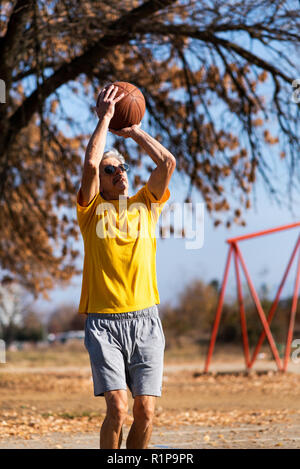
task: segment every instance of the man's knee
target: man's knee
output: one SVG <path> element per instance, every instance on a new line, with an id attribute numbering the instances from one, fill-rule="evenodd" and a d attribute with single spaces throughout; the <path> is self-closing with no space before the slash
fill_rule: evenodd
<path id="1" fill-rule="evenodd" d="M 149 398 L 142 398 L 145 396 L 137 396 L 135 399 L 134 403 L 133 410 L 134 419 L 140 421 L 144 422 L 148 422 L 148 423 L 153 421 L 155 406 L 155 399 L 151 397 Z"/>
<path id="2" fill-rule="evenodd" d="M 127 394 L 121 393 L 117 391 L 113 391 L 105 394 L 107 406 L 107 414 L 108 418 L 112 419 L 116 424 L 122 425 L 127 415 L 128 409 Z"/>

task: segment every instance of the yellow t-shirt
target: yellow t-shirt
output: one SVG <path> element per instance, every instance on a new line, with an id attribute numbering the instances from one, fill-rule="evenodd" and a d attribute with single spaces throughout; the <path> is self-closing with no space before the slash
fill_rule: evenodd
<path id="1" fill-rule="evenodd" d="M 119 199 L 107 201 L 98 193 L 88 206 L 84 207 L 79 204 L 79 191 L 77 195 L 77 217 L 84 243 L 84 263 L 80 303 L 78 313 L 119 313 L 140 310 L 160 303 L 156 275 L 156 246 L 155 229 L 157 221 L 165 203 L 171 197 L 168 187 L 159 202 L 152 194 L 146 184 L 133 197 L 120 196 L 120 207 Z"/>

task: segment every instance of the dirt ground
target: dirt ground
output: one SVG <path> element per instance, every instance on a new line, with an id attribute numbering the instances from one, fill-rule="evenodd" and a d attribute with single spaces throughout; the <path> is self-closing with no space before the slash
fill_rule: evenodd
<path id="1" fill-rule="evenodd" d="M 245 373 L 241 349 L 231 350 L 217 353 L 213 359 L 209 374 L 203 374 L 204 358 L 193 351 L 185 354 L 181 351 L 178 355 L 166 354 L 162 397 L 157 399 L 153 433 L 149 448 L 195 448 L 199 449 L 234 448 L 300 448 L 300 364 L 290 363 L 287 373 L 277 372 L 274 362 L 265 354 L 263 359 L 259 360 L 251 373 Z M 57 347 L 46 351 L 14 352 L 9 354 L 6 364 L 0 364 L 0 400 L 1 406 L 0 449 L 35 448 L 80 448 L 88 449 L 99 448 L 99 430 L 105 414 L 105 402 L 103 397 L 94 397 L 89 363 L 85 350 Z M 123 431 L 123 449 L 132 420 L 132 399 L 129 392 L 129 412 Z"/>

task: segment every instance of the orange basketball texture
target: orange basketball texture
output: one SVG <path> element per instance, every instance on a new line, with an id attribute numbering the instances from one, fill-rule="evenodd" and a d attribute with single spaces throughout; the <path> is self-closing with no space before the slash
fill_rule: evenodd
<path id="1" fill-rule="evenodd" d="M 110 122 L 109 127 L 114 130 L 119 130 L 123 128 L 132 126 L 132 125 L 140 123 L 144 115 L 146 107 L 145 100 L 143 95 L 141 91 L 134 85 L 130 83 L 126 82 L 114 82 L 113 85 L 118 87 L 116 97 L 120 95 L 124 91 L 124 97 L 120 101 L 116 103 L 114 115 Z"/>

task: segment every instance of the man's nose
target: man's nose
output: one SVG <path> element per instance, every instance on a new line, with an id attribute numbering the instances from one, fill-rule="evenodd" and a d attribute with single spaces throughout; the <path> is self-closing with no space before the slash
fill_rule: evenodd
<path id="1" fill-rule="evenodd" d="M 116 174 L 120 175 L 119 174 L 124 177 L 126 176 L 127 178 L 127 173 L 125 169 L 123 169 L 120 167 L 118 167 L 118 173 Z"/>
<path id="2" fill-rule="evenodd" d="M 116 174 L 119 174 L 123 172 L 121 168 L 121 167 L 118 166 L 116 169 Z"/>

